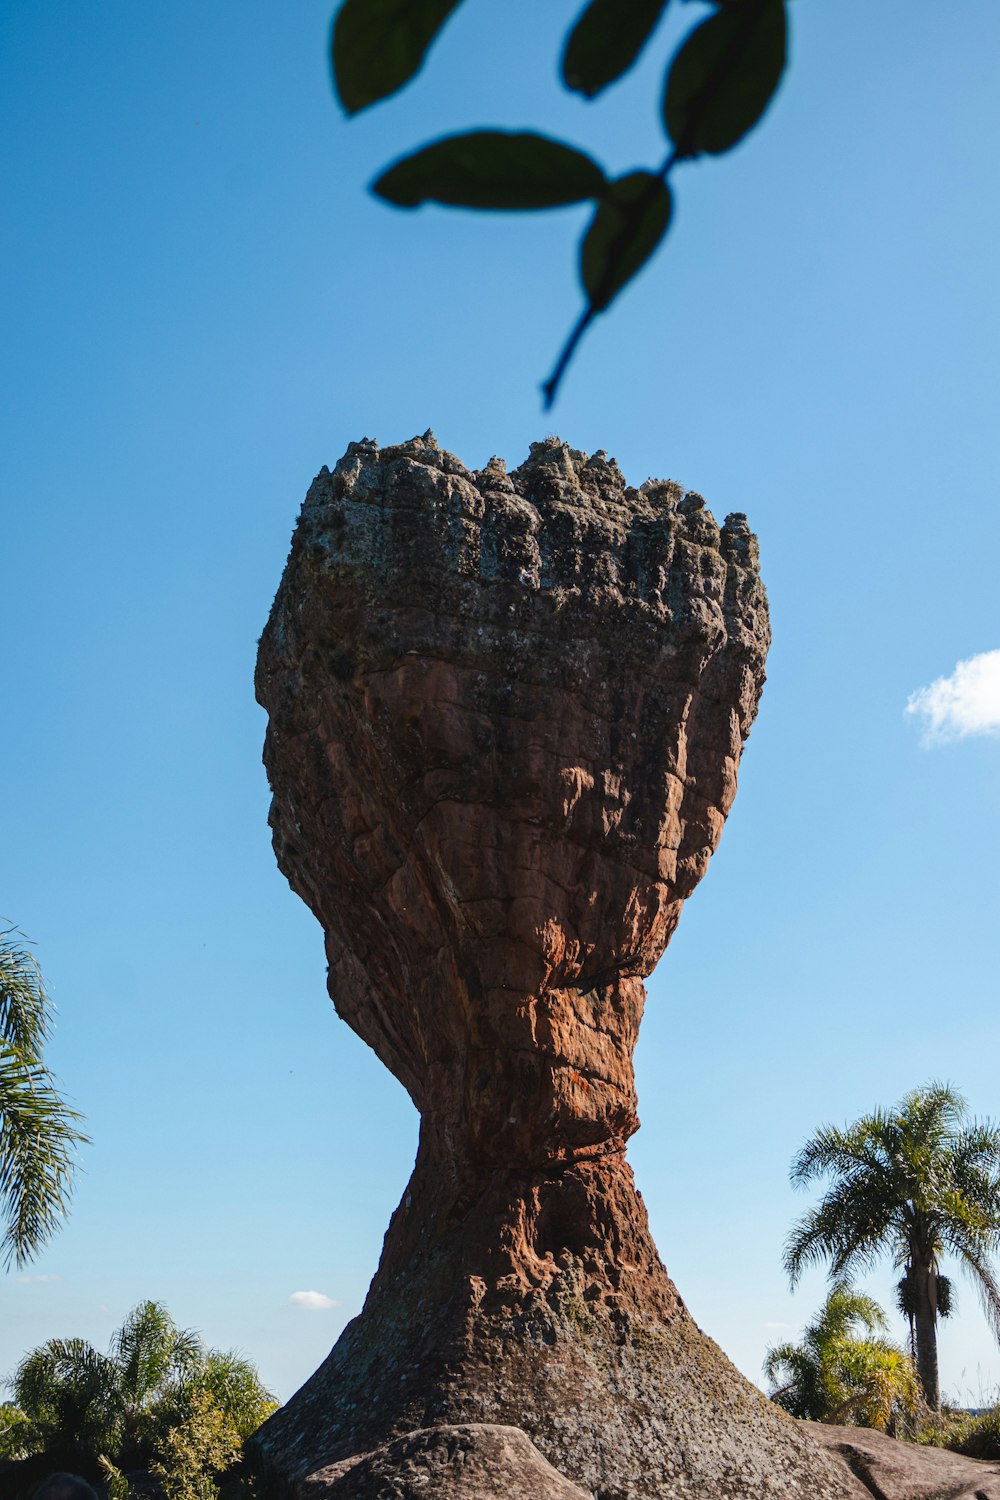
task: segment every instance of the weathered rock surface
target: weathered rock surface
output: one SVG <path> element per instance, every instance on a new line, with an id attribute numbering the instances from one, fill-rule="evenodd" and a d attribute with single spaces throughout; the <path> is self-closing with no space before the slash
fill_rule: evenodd
<path id="1" fill-rule="evenodd" d="M 899 1441 L 884 1434 L 860 1428 L 807 1422 L 803 1424 L 824 1448 L 844 1462 L 850 1471 L 876 1500 L 1000 1500 L 1000 1464 L 983 1462 L 945 1451 Z"/>
<path id="2" fill-rule="evenodd" d="M 557 1473 L 520 1429 L 507 1426 L 481 1424 L 432 1428 L 415 1431 L 370 1453 L 351 1458 L 311 1476 L 302 1487 L 305 1500 L 377 1500 L 388 1495 L 394 1500 L 504 1500 L 592 1500 L 589 1494 Z"/>
<path id="3" fill-rule="evenodd" d="M 713 853 L 735 793 L 737 764 L 757 706 L 770 631 L 755 542 L 742 515 L 717 526 L 700 498 L 662 481 L 628 489 L 615 464 L 548 440 L 509 476 L 498 459 L 474 474 L 427 436 L 393 448 L 354 443 L 332 474 L 323 470 L 308 495 L 259 654 L 257 693 L 269 716 L 265 759 L 274 794 L 271 821 L 279 866 L 325 927 L 331 996 L 339 1012 L 406 1086 L 422 1116 L 418 1158 L 365 1305 L 320 1370 L 260 1431 L 256 1448 L 275 1480 L 304 1496 L 309 1476 L 426 1427 L 493 1423 L 521 1428 L 560 1474 L 602 1500 L 740 1496 L 845 1498 L 857 1491 L 847 1472 L 743 1379 L 692 1322 L 658 1258 L 624 1152 L 637 1123 L 632 1061 L 648 976 Z"/>

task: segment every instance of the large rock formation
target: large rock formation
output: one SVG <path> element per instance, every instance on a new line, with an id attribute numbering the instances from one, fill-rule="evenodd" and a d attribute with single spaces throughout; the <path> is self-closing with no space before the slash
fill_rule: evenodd
<path id="1" fill-rule="evenodd" d="M 517 1426 L 569 1483 L 604 1500 L 745 1496 L 847 1500 L 856 1483 L 734 1370 L 691 1320 L 658 1258 L 624 1152 L 637 1123 L 632 1058 L 649 975 L 716 846 L 736 790 L 737 764 L 758 703 L 770 633 L 754 538 L 741 514 L 717 526 L 700 497 L 663 481 L 628 489 L 615 463 L 547 440 L 511 475 L 497 459 L 474 474 L 427 436 L 393 448 L 354 443 L 331 475 L 325 468 L 309 491 L 259 654 L 258 696 L 270 716 L 265 759 L 274 794 L 271 819 L 278 864 L 326 930 L 330 992 L 338 1011 L 405 1085 L 422 1116 L 418 1157 L 364 1308 L 319 1371 L 260 1432 L 256 1447 L 275 1483 L 296 1494 L 410 1494 L 383 1486 L 401 1438 L 462 1426 L 474 1451 L 490 1455 L 498 1428 Z M 509 1480 L 506 1499 L 540 1493 L 536 1484 Z"/>

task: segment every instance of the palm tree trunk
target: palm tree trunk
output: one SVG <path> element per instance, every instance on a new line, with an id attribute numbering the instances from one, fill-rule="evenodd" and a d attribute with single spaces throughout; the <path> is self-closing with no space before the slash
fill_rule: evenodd
<path id="1" fill-rule="evenodd" d="M 912 1264 L 912 1284 L 917 1294 L 913 1316 L 917 1371 L 924 1398 L 931 1410 L 940 1410 L 940 1393 L 936 1329 L 937 1317 L 936 1274 L 931 1266 L 914 1260 Z"/>

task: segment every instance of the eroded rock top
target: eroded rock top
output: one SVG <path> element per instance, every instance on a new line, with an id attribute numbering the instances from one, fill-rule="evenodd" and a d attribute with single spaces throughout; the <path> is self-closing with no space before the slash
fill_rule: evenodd
<path id="1" fill-rule="evenodd" d="M 423 586 L 462 592 L 463 584 L 513 586 L 524 608 L 530 594 L 543 594 L 571 628 L 611 610 L 622 624 L 670 622 L 713 633 L 723 626 L 765 653 L 768 639 L 766 601 L 759 583 L 757 543 L 743 513 L 732 513 L 719 528 L 701 496 L 672 481 L 649 479 L 638 489 L 627 484 L 615 460 L 601 451 L 589 456 L 553 437 L 531 445 L 530 458 L 510 473 L 496 456 L 482 470 L 471 471 L 428 434 L 385 449 L 368 439 L 350 445 L 332 473 L 324 467 L 308 492 L 295 544 L 322 556 L 329 567 L 365 576 L 372 596 L 399 585 L 411 593 Z M 492 602 L 509 618 L 511 599 L 496 595 Z M 489 616 L 489 589 L 478 607 Z"/>

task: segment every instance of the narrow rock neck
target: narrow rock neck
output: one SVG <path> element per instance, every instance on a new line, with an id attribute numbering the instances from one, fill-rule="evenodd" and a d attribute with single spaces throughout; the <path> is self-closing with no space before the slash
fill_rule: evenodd
<path id="1" fill-rule="evenodd" d="M 447 1303 L 461 1286 L 462 1296 L 510 1301 L 538 1291 L 545 1295 L 555 1282 L 570 1279 L 591 1289 L 587 1295 L 604 1303 L 624 1295 L 624 1306 L 662 1302 L 664 1314 L 676 1304 L 676 1296 L 659 1260 L 621 1142 L 583 1159 L 545 1164 L 537 1168 L 470 1163 L 467 1159 L 443 1156 L 436 1134 L 423 1127 L 413 1175 L 387 1232 L 381 1263 L 370 1296 L 377 1303 L 393 1288 L 419 1281 L 431 1303 Z"/>
<path id="2" fill-rule="evenodd" d="M 419 1069 L 400 1069 L 421 1113 L 421 1155 L 435 1164 L 430 1175 L 439 1183 L 456 1182 L 456 1196 L 477 1196 L 498 1173 L 544 1174 L 622 1154 L 638 1123 L 632 1059 L 644 1002 L 644 986 L 639 978 L 628 976 L 593 989 L 553 989 L 537 994 L 493 990 L 465 1010 L 461 1032 L 439 1042 L 439 1052 Z"/>

